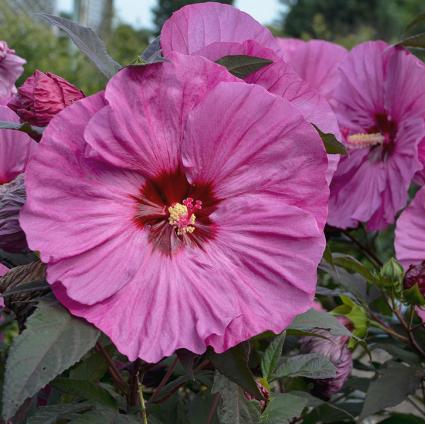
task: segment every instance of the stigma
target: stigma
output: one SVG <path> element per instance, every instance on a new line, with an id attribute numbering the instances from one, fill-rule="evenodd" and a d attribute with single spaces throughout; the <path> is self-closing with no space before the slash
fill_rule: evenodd
<path id="1" fill-rule="evenodd" d="M 370 147 L 384 144 L 385 140 L 385 136 L 379 132 L 377 133 L 361 133 L 349 135 L 347 138 L 348 147 L 352 149 L 357 149 Z"/>
<path id="2" fill-rule="evenodd" d="M 194 214 L 195 210 L 199 210 L 202 209 L 202 202 L 198 200 L 194 203 L 194 201 L 190 196 L 182 201 L 182 203 L 174 203 L 172 206 L 168 207 L 168 211 L 169 215 L 168 221 L 171 226 L 175 227 L 177 235 L 183 235 L 188 233 L 192 233 L 195 231 L 195 227 L 196 215 Z"/>

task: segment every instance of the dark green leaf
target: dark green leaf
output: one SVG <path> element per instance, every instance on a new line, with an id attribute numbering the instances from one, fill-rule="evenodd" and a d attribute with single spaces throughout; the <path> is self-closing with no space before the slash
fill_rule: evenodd
<path id="1" fill-rule="evenodd" d="M 74 367 L 70 372 L 70 378 L 76 380 L 85 380 L 93 382 L 99 381 L 105 374 L 108 368 L 108 364 L 100 352 L 93 352 L 88 355 L 88 357 Z"/>
<path id="2" fill-rule="evenodd" d="M 399 346 L 394 343 L 396 342 L 392 339 L 388 339 L 388 342 L 374 343 L 371 347 L 372 350 L 377 349 L 381 349 L 386 351 L 396 359 L 400 360 L 412 365 L 416 365 L 416 366 L 420 364 L 420 359 L 417 354 L 411 351 L 406 350 Z"/>
<path id="3" fill-rule="evenodd" d="M 396 414 L 393 414 L 388 418 L 382 421 L 380 421 L 380 424 L 425 424 L 425 420 L 419 417 L 414 415 L 408 414 L 394 413 Z"/>
<path id="4" fill-rule="evenodd" d="M 74 317 L 56 302 L 43 300 L 27 321 L 26 328 L 14 341 L 10 349 L 6 365 L 5 380 L 3 395 L 3 417 L 8 418 L 14 415 L 18 408 L 26 398 L 31 397 L 54 378 L 82 358 L 96 343 L 99 333 L 96 329 L 83 321 Z"/>
<path id="5" fill-rule="evenodd" d="M 399 364 L 395 364 L 394 366 L 384 369 L 381 376 L 376 380 L 372 381 L 367 392 L 361 415 L 361 418 L 365 418 L 386 408 L 398 405 L 410 394 L 414 393 L 419 385 L 421 379 L 417 368 L 409 367 Z"/>
<path id="6" fill-rule="evenodd" d="M 266 349 L 262 358 L 261 364 L 262 374 L 263 376 L 268 382 L 271 378 L 277 366 L 279 359 L 282 354 L 282 350 L 285 339 L 285 331 L 279 335 L 274 338 L 274 339 Z"/>
<path id="7" fill-rule="evenodd" d="M 222 401 L 217 411 L 219 418 L 221 424 L 258 424 L 260 419 L 260 413 L 258 403 L 259 402 L 248 400 L 245 396 L 242 389 L 236 384 L 231 381 L 224 376 L 217 372 L 214 379 L 214 384 L 212 389 L 212 393 L 220 393 Z"/>
<path id="8" fill-rule="evenodd" d="M 18 294 L 28 293 L 30 292 L 47 290 L 51 289 L 47 282 L 43 281 L 31 281 L 33 282 L 25 283 L 21 284 L 15 287 L 16 288 L 9 289 L 2 294 L 3 297 L 6 297 Z"/>
<path id="9" fill-rule="evenodd" d="M 334 317 L 328 313 L 324 312 L 318 311 L 312 308 L 303 314 L 296 317 L 288 329 L 295 330 L 299 330 L 303 331 L 315 329 L 324 329 L 329 331 L 331 335 L 338 336 L 346 336 L 351 337 L 351 332 Z"/>
<path id="10" fill-rule="evenodd" d="M 400 42 L 398 43 L 401 45 L 412 48 L 425 49 L 425 33 L 420 33 L 406 38 Z"/>
<path id="11" fill-rule="evenodd" d="M 366 266 L 353 257 L 348 255 L 336 253 L 333 256 L 334 264 L 343 268 L 357 273 L 363 276 L 367 280 L 374 283 L 379 284 L 380 281 L 379 278 L 372 274 Z"/>
<path id="12" fill-rule="evenodd" d="M 195 358 L 196 360 L 197 355 L 185 349 L 180 349 L 176 351 L 176 354 L 180 362 L 183 367 L 189 378 L 193 379 L 194 377 L 194 373 L 193 369 Z"/>
<path id="13" fill-rule="evenodd" d="M 127 415 L 121 414 L 117 411 L 105 408 L 97 409 L 74 417 L 68 424 L 140 424 L 141 422 L 140 418 L 131 415 Z M 154 424 L 153 420 L 152 422 L 148 424 Z"/>
<path id="14" fill-rule="evenodd" d="M 421 22 L 425 21 L 425 12 L 420 14 L 407 25 L 406 30 L 407 31 L 411 29 Z"/>
<path id="15" fill-rule="evenodd" d="M 316 353 L 308 353 L 284 358 L 277 369 L 273 376 L 274 378 L 291 377 L 301 377 L 322 379 L 335 377 L 336 373 L 336 369 L 332 362 L 323 355 Z"/>
<path id="16" fill-rule="evenodd" d="M 324 251 L 323 255 L 323 259 L 327 262 L 334 268 L 335 266 L 333 260 L 332 252 L 328 244 L 327 244 Z"/>
<path id="17" fill-rule="evenodd" d="M 270 60 L 266 59 L 257 57 L 240 55 L 231 55 L 225 56 L 215 62 L 227 68 L 229 72 L 237 77 L 242 79 L 268 65 L 274 62 Z"/>
<path id="18" fill-rule="evenodd" d="M 317 126 L 313 124 L 314 127 L 319 134 L 321 138 L 324 145 L 325 149 L 328 154 L 337 154 L 346 155 L 347 151 L 344 145 L 337 140 L 334 134 L 322 132 Z"/>
<path id="19" fill-rule="evenodd" d="M 299 417 L 302 413 L 307 404 L 307 399 L 289 393 L 284 394 L 280 394 L 272 396 L 268 405 L 261 417 L 261 424 L 283 424 L 294 418 Z"/>
<path id="20" fill-rule="evenodd" d="M 425 304 L 425 299 L 420 290 L 417 283 L 410 287 L 410 288 L 403 291 L 403 296 L 406 301 L 411 305 L 424 306 Z"/>
<path id="21" fill-rule="evenodd" d="M 60 17 L 44 13 L 40 13 L 39 15 L 50 24 L 56 26 L 65 32 L 75 44 L 97 67 L 108 79 L 118 72 L 121 67 L 107 52 L 106 48 L 103 42 L 95 33 L 92 29 L 80 25 L 70 20 Z"/>
<path id="22" fill-rule="evenodd" d="M 204 397 L 199 396 L 195 396 L 190 402 L 188 406 L 188 416 L 187 414 L 188 424 L 198 424 L 207 423 L 212 406 L 215 399 L 215 397 L 210 394 Z M 218 424 L 218 419 L 215 415 L 210 424 Z"/>
<path id="23" fill-rule="evenodd" d="M 70 414 L 83 412 L 84 411 L 89 410 L 93 407 L 88 403 L 79 403 L 77 404 L 66 404 L 52 405 L 41 407 L 35 411 L 35 413 L 28 418 L 26 424 L 56 424 L 58 421 L 66 419 Z"/>
<path id="24" fill-rule="evenodd" d="M 246 348 L 243 343 L 242 343 L 221 354 L 211 353 L 209 354 L 209 358 L 217 370 L 232 381 L 238 384 L 246 391 L 256 398 L 262 400 L 263 397 L 258 388 L 253 375 L 247 364 L 248 360 Z"/>
<path id="25" fill-rule="evenodd" d="M 101 404 L 111 408 L 117 408 L 117 401 L 111 396 L 109 392 L 97 384 L 89 381 L 81 380 L 74 380 L 61 377 L 55 379 L 51 384 L 56 389 L 63 393 L 72 395 L 78 398 Z"/>

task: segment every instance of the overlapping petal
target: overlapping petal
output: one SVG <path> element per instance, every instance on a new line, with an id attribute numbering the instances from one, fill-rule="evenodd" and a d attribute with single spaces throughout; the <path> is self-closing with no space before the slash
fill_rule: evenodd
<path id="1" fill-rule="evenodd" d="M 312 213 L 322 228 L 326 220 L 326 207 L 328 192 L 323 178 L 326 167 L 326 158 L 324 148 L 316 131 L 304 121 L 299 113 L 284 99 L 270 95 L 262 88 L 255 86 L 246 87 L 244 83 L 221 83 L 189 116 L 185 138 L 182 149 L 183 163 L 190 181 L 214 181 L 216 193 L 219 198 L 225 198 L 249 192 L 265 190 L 271 192 L 288 203 L 299 207 Z M 217 108 L 217 104 L 222 105 L 225 115 Z"/>
<path id="2" fill-rule="evenodd" d="M 113 296 L 100 303 L 91 306 L 71 301 L 62 285 L 55 285 L 55 293 L 71 312 L 88 320 L 110 336 L 113 342 L 132 360 L 140 356 L 149 362 L 155 362 L 183 347 L 197 353 L 203 353 L 209 344 L 219 353 L 265 330 L 282 331 L 298 313 L 303 312 L 311 306 L 316 280 L 316 267 L 324 249 L 324 239 L 312 215 L 290 205 L 277 204 L 272 196 L 256 194 L 237 197 L 224 201 L 213 217 L 218 227 L 217 239 L 203 249 L 184 249 L 177 261 L 151 252 L 142 265 L 139 274 L 128 284 Z"/>
<path id="3" fill-rule="evenodd" d="M 69 107 L 70 111 L 56 116 L 49 125 L 27 171 L 26 182 L 28 197 L 27 202 L 21 213 L 20 223 L 27 235 L 28 243 L 32 250 L 40 251 L 42 262 L 52 263 L 48 270 L 49 280 L 59 278 L 65 286 L 71 285 L 70 292 L 75 298 L 92 303 L 106 298 L 127 282 L 139 268 L 140 258 L 144 253 L 142 246 L 144 238 L 141 234 L 135 235 L 131 232 L 136 206 L 133 196 L 137 196 L 140 186 L 144 180 L 141 175 L 113 168 L 108 164 L 97 159 L 83 158 L 87 146 L 84 141 L 83 132 L 90 116 L 105 105 L 102 93 L 80 101 Z M 107 256 L 116 251 L 117 256 Z M 104 284 L 106 276 L 110 284 Z M 128 248 L 116 249 L 120 245 Z M 87 298 L 87 289 L 91 296 Z"/>
<path id="4" fill-rule="evenodd" d="M 279 47 L 270 31 L 247 14 L 231 6 L 214 2 L 205 2 L 186 6 L 174 13 L 171 18 L 166 21 L 161 32 L 161 46 L 164 56 L 168 57 L 171 52 L 175 51 L 186 54 L 198 54 L 199 50 L 210 44 L 218 42 L 235 42 L 239 43 L 249 40 L 254 40 L 264 47 L 279 51 Z"/>
<path id="5" fill-rule="evenodd" d="M 105 96 L 109 105 L 94 116 L 87 127 L 85 134 L 87 142 L 105 159 L 115 166 L 141 171 L 146 176 L 153 176 L 165 170 L 178 168 L 183 127 L 190 109 L 205 96 L 207 92 L 221 81 L 233 81 L 237 80 L 223 68 L 200 57 L 191 58 L 174 52 L 167 62 L 146 67 L 129 67 L 118 73 L 109 83 L 106 89 Z M 133 96 L 123 96 L 122 93 L 133 93 Z"/>
<path id="6" fill-rule="evenodd" d="M 327 98 L 331 98 L 334 90 L 338 83 L 339 77 L 339 64 L 345 59 L 347 52 L 343 47 L 336 44 L 322 40 L 316 40 L 304 41 L 296 39 L 276 38 L 281 49 L 283 57 L 295 70 L 302 79 L 308 82 L 310 86 Z"/>

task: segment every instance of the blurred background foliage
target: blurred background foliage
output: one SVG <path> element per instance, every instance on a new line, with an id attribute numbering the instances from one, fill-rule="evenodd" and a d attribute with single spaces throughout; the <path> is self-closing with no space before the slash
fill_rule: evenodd
<path id="1" fill-rule="evenodd" d="M 289 0 L 280 0 L 284 10 L 278 22 L 272 28 L 274 33 L 278 35 L 304 39 L 319 38 L 335 42 L 350 48 L 361 42 L 376 39 L 381 39 L 391 43 L 400 40 L 407 25 L 420 13 L 425 11 L 425 5 L 424 0 Z"/>
<path id="2" fill-rule="evenodd" d="M 407 24 L 425 9 L 424 0 L 278 0 L 281 4 L 281 13 L 269 27 L 275 35 L 306 39 L 321 38 L 339 43 L 349 48 L 362 41 L 373 39 L 382 39 L 392 43 L 400 39 Z M 0 0 L 0 40 L 5 40 L 27 61 L 24 76 L 18 81 L 18 85 L 36 69 L 47 71 L 60 75 L 82 89 L 87 95 L 103 89 L 105 81 L 91 63 L 76 49 L 65 35 L 34 18 L 32 14 L 15 6 L 18 0 Z M 197 2 L 196 0 L 158 0 L 153 10 L 155 30 L 135 28 L 127 23 L 119 21 L 114 12 L 119 6 L 119 1 L 110 1 L 109 15 L 104 18 L 106 24 L 100 25 L 97 31 L 104 40 L 111 55 L 120 63 L 124 65 L 131 63 L 145 48 L 153 37 L 158 34 L 163 23 L 173 12 L 185 5 Z M 233 4 L 234 0 L 221 0 L 222 3 Z M 415 32 L 420 32 L 416 27 Z"/>

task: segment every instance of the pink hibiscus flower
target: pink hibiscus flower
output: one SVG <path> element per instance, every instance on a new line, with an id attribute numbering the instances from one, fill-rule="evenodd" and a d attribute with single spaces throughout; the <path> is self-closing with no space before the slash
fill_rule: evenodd
<path id="1" fill-rule="evenodd" d="M 14 50 L 10 49 L 5 41 L 0 41 L 0 105 L 6 105 L 12 94 L 16 92 L 15 83 L 18 78 L 23 74 L 23 66 L 26 62 L 25 60 L 16 55 Z"/>
<path id="2" fill-rule="evenodd" d="M 245 82 L 262 86 L 270 92 L 289 100 L 301 113 L 307 121 L 313 123 L 326 133 L 334 133 L 339 139 L 340 135 L 336 117 L 327 100 L 298 75 L 290 65 L 283 60 L 282 53 L 276 40 L 267 28 L 260 24 L 247 14 L 231 6 L 213 2 L 188 5 L 174 13 L 170 19 L 166 21 L 162 29 L 160 38 L 162 51 L 165 57 L 174 51 L 190 55 L 201 55 L 215 62 L 225 56 L 234 55 L 242 55 L 270 59 L 273 63 L 247 76 Z M 328 155 L 331 160 L 328 176 L 329 182 L 335 172 L 338 155 Z"/>
<path id="3" fill-rule="evenodd" d="M 9 251 L 19 251 L 26 247 L 25 236 L 21 229 L 18 218 L 20 209 L 25 201 L 25 197 L 24 178 L 23 173 L 27 164 L 31 151 L 37 144 L 27 134 L 17 131 L 0 129 L 0 248 Z M 19 119 L 15 113 L 5 106 L 0 106 L 0 121 L 19 122 Z"/>
<path id="4" fill-rule="evenodd" d="M 396 212 L 406 205 L 407 191 L 415 173 L 423 167 L 418 157 L 418 145 L 425 134 L 425 65 L 404 49 L 389 46 L 382 41 L 364 43 L 354 48 L 340 65 L 341 79 L 334 95 L 337 103 L 336 111 L 341 130 L 345 136 L 350 151 L 348 155 L 342 158 L 332 181 L 328 223 L 341 228 L 354 227 L 360 222 L 367 222 L 369 230 L 379 230 L 394 222 Z"/>
<path id="5" fill-rule="evenodd" d="M 346 57 L 347 53 L 346 49 L 334 43 L 322 40 L 315 40 L 305 41 L 297 39 L 283 38 L 277 38 L 277 41 L 282 51 L 283 57 L 295 70 L 302 79 L 306 81 L 321 94 L 331 101 L 333 92 L 338 83 L 339 78 L 338 65 Z"/>
<path id="6" fill-rule="evenodd" d="M 322 228 L 326 219 L 327 185 L 325 180 L 326 156 L 315 131 L 289 103 L 259 87 L 237 82 L 224 68 L 201 57 L 170 54 L 166 63 L 125 68 L 110 80 L 104 93 L 78 101 L 52 119 L 27 170 L 28 199 L 21 216 L 30 247 L 38 251 L 48 267 L 47 277 L 60 301 L 74 314 L 84 318 L 105 332 L 130 360 L 139 357 L 154 363 L 182 347 L 201 354 L 210 345 L 219 353 L 265 330 L 280 331 L 312 304 L 316 280 L 316 268 L 324 247 Z"/>

